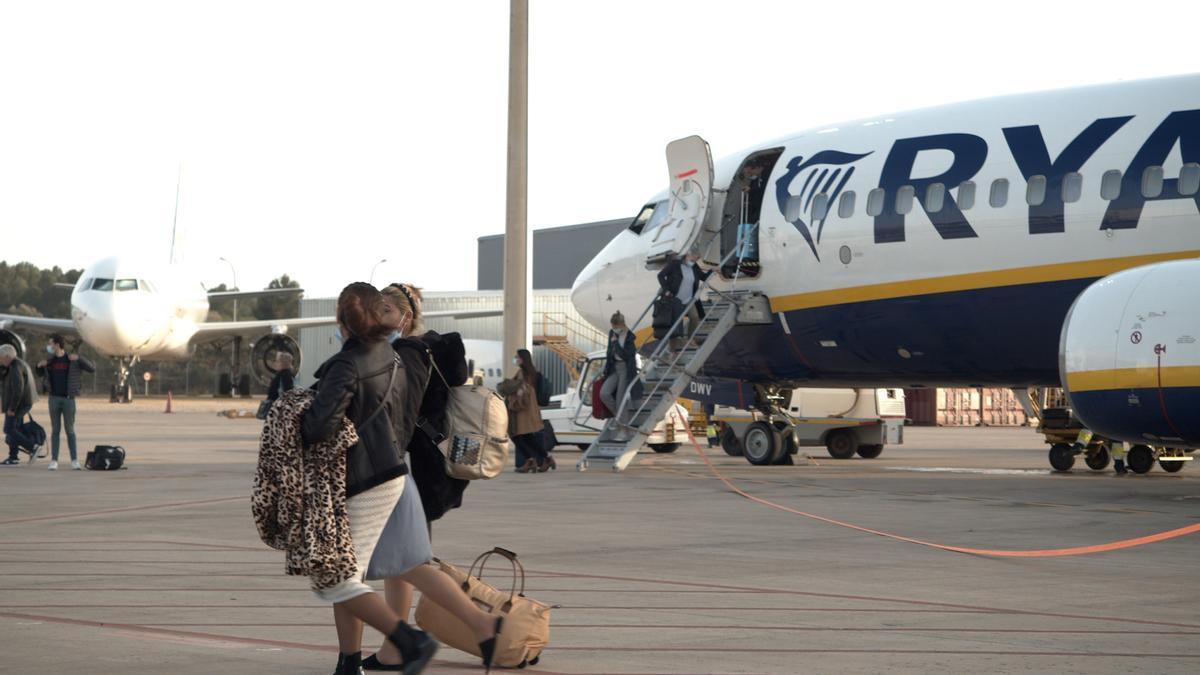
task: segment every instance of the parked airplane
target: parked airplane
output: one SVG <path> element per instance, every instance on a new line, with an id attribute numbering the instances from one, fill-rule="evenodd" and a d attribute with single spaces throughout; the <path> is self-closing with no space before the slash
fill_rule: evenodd
<path id="1" fill-rule="evenodd" d="M 133 390 L 128 377 L 133 367 L 141 361 L 188 359 L 198 344 L 225 341 L 232 347 L 232 379 L 222 382 L 221 393 L 228 394 L 234 383 L 243 394 L 249 391 L 250 375 L 241 373 L 242 341 L 249 340 L 252 372 L 262 383 L 275 373 L 271 365 L 278 350 L 290 352 L 298 369 L 302 356 L 298 341 L 288 333 L 297 329 L 335 323 L 334 316 L 272 320 L 206 322 L 210 299 L 246 299 L 274 295 L 303 293 L 302 289 L 277 289 L 258 291 L 207 292 L 198 276 L 182 265 L 157 266 L 143 260 L 109 257 L 88 266 L 71 290 L 71 318 L 43 318 L 0 314 L 0 344 L 12 344 L 23 355 L 26 347 L 18 329 L 39 333 L 57 333 L 83 341 L 115 362 L 117 379 L 111 390 L 111 400 L 131 402 Z M 497 311 L 426 312 L 426 317 L 460 317 L 497 315 Z"/>
<path id="2" fill-rule="evenodd" d="M 701 378 L 755 383 L 759 408 L 771 410 L 781 389 L 811 382 L 837 386 L 1066 386 L 1078 417 L 1111 438 L 1175 447 L 1200 447 L 1200 278 L 1196 263 L 1170 262 L 1200 257 L 1200 74 L 981 100 L 833 125 L 756 146 L 712 164 L 706 143 L 695 137 L 668 145 L 671 189 L 653 200 L 578 276 L 571 294 L 578 311 L 599 328 L 615 310 L 636 318 L 656 294 L 655 270 L 666 255 L 698 247 L 708 265 L 717 267 L 711 286 L 740 304 L 758 298 L 759 324 L 738 318 L 698 370 Z M 1161 293 L 1138 293 L 1141 280 L 1150 278 Z M 645 336 L 649 315 L 633 327 Z"/>

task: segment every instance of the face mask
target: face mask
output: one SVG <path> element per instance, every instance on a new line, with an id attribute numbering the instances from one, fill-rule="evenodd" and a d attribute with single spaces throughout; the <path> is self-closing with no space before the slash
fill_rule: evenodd
<path id="1" fill-rule="evenodd" d="M 339 326 L 339 328 L 335 328 L 335 334 L 334 336 L 337 342 L 340 344 L 344 343 L 344 338 Z"/>
<path id="2" fill-rule="evenodd" d="M 51 345 L 47 345 L 46 348 L 47 353 L 51 355 L 55 354 L 55 348 Z"/>
<path id="3" fill-rule="evenodd" d="M 520 362 L 519 358 L 513 358 L 512 361 L 513 365 L 520 366 Z"/>
<path id="4" fill-rule="evenodd" d="M 387 340 L 390 343 L 394 342 L 399 339 L 403 337 L 402 331 L 398 330 L 392 332 L 389 336 Z"/>

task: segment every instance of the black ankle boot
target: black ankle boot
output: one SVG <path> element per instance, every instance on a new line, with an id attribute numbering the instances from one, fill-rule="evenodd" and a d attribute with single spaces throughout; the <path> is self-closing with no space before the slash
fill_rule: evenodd
<path id="1" fill-rule="evenodd" d="M 339 653 L 337 668 L 334 675 L 363 675 L 361 664 L 362 661 L 361 652 L 356 652 L 352 654 Z"/>
<path id="2" fill-rule="evenodd" d="M 387 638 L 400 650 L 404 668 L 401 672 L 405 675 L 417 675 L 424 671 L 438 649 L 438 644 L 425 632 L 413 628 L 401 621 Z"/>

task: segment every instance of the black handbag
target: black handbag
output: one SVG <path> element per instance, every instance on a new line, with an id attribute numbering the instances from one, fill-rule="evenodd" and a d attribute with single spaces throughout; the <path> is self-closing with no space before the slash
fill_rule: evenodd
<path id="1" fill-rule="evenodd" d="M 669 297 L 661 296 L 654 301 L 652 320 L 653 337 L 660 340 L 666 337 L 675 323 L 683 312 L 682 304 L 675 296 Z"/>
<path id="2" fill-rule="evenodd" d="M 125 458 L 125 451 L 122 446 L 97 445 L 94 450 L 87 453 L 85 460 L 85 467 L 90 470 L 117 470 L 122 468 Z"/>
<path id="3" fill-rule="evenodd" d="M 269 400 L 262 400 L 260 403 L 256 412 L 255 417 L 260 420 L 265 420 L 271 408 L 273 401 Z"/>
<path id="4" fill-rule="evenodd" d="M 40 424 L 36 422 L 31 413 L 28 416 L 28 421 L 20 424 L 20 432 L 35 446 L 39 446 L 44 445 L 47 437 L 45 430 Z M 26 448 L 30 453 L 34 452 L 35 448 Z"/>

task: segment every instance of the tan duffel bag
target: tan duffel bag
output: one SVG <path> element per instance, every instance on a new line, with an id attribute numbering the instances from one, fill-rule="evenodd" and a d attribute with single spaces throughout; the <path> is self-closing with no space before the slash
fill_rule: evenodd
<path id="1" fill-rule="evenodd" d="M 476 605 L 493 615 L 503 616 L 504 620 L 492 665 L 518 668 L 537 664 L 549 640 L 550 606 L 525 597 L 525 572 L 515 553 L 497 547 L 480 555 L 466 573 L 454 566 L 437 559 L 433 562 L 461 587 Z M 476 637 L 467 625 L 422 594 L 416 610 L 416 621 L 420 628 L 430 633 L 441 642 L 466 653 L 481 656 Z M 513 577 L 511 590 L 506 592 L 497 589 L 481 580 L 485 563 L 493 555 L 501 555 L 512 563 Z M 474 575 L 478 566 L 479 576 Z"/>

